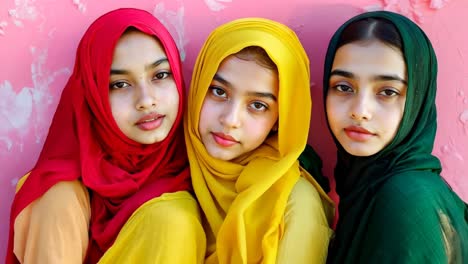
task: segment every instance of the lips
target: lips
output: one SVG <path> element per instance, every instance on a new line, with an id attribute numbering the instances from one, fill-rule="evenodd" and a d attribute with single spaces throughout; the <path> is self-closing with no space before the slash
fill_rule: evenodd
<path id="1" fill-rule="evenodd" d="M 218 145 L 225 147 L 229 147 L 239 143 L 236 139 L 229 135 L 223 133 L 219 133 L 213 132 L 211 133 L 213 137 L 213 138 Z"/>
<path id="2" fill-rule="evenodd" d="M 160 127 L 164 119 L 165 115 L 163 115 L 156 113 L 152 113 L 147 115 L 146 115 L 141 118 L 136 122 L 136 126 L 143 130 L 147 131 L 156 129 Z"/>
<path id="3" fill-rule="evenodd" d="M 377 134 L 375 134 L 362 127 L 358 126 L 349 126 L 344 129 L 345 132 L 348 137 L 353 140 L 362 142 L 365 141 L 369 140 L 371 138 Z"/>

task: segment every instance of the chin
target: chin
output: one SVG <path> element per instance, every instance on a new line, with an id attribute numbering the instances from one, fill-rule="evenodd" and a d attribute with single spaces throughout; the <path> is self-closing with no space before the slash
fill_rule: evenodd
<path id="1" fill-rule="evenodd" d="M 144 139 L 132 139 L 138 143 L 142 144 L 147 145 L 153 144 L 162 141 L 158 139 L 160 138 L 146 138 Z"/>
<path id="2" fill-rule="evenodd" d="M 234 158 L 232 158 L 228 155 L 217 154 L 213 155 L 210 154 L 210 156 L 211 156 L 217 159 L 225 161 L 229 161 L 233 159 Z"/>
<path id="3" fill-rule="evenodd" d="M 207 151 L 210 156 L 217 159 L 225 161 L 229 161 L 235 158 L 236 157 L 231 157 L 231 155 L 227 153 L 225 153 L 214 151 L 216 152 L 210 151 L 209 150 Z"/>
<path id="4" fill-rule="evenodd" d="M 344 149 L 350 154 L 354 156 L 361 157 L 366 157 L 371 156 L 377 153 L 378 151 L 361 150 L 351 149 Z"/>

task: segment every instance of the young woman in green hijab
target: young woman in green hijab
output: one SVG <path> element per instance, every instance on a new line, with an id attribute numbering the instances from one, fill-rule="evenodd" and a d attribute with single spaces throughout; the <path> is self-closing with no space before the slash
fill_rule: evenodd
<path id="1" fill-rule="evenodd" d="M 436 132 L 436 110 L 437 60 L 429 39 L 416 24 L 399 14 L 383 11 L 363 13 L 351 19 L 341 26 L 331 39 L 327 53 L 324 71 L 324 99 L 328 123 L 338 150 L 335 172 L 337 192 L 340 196 L 339 218 L 334 239 L 331 243 L 327 263 L 468 263 L 468 210 L 466 204 L 457 196 L 440 176 L 441 166 L 438 158 L 431 154 Z"/>

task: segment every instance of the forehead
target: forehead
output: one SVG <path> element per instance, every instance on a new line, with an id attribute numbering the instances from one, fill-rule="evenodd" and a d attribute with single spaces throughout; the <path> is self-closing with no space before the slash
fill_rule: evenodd
<path id="1" fill-rule="evenodd" d="M 375 75 L 388 74 L 397 75 L 406 80 L 406 65 L 401 51 L 391 46 L 378 41 L 371 41 L 369 42 L 354 42 L 346 44 L 337 49 L 332 66 L 332 70 L 337 69 L 349 71 L 356 74 L 370 74 Z"/>
<path id="2" fill-rule="evenodd" d="M 155 59 L 154 56 L 165 56 L 166 54 L 163 47 L 157 39 L 156 37 L 152 36 L 136 30 L 132 30 L 123 34 L 117 43 L 114 50 L 113 59 L 113 65 L 116 61 L 119 62 L 130 60 L 136 60 L 151 61 Z"/>
<path id="3" fill-rule="evenodd" d="M 257 90 L 263 92 L 268 92 L 276 94 L 278 91 L 278 77 L 275 71 L 260 65 L 253 60 L 241 59 L 233 55 L 230 55 L 223 60 L 217 70 L 216 75 L 229 83 L 232 88 L 243 90 Z"/>

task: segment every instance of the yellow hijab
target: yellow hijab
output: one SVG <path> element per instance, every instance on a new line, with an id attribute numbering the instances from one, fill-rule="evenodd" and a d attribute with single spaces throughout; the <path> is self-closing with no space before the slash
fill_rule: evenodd
<path id="1" fill-rule="evenodd" d="M 197 59 L 192 78 L 188 101 L 187 116 L 185 120 L 185 134 L 194 190 L 207 220 L 208 241 L 215 240 L 208 244 L 208 254 L 207 263 L 275 263 L 279 241 L 282 236 L 282 223 L 288 198 L 301 173 L 298 158 L 307 143 L 311 109 L 309 65 L 309 60 L 299 40 L 293 31 L 284 25 L 270 20 L 258 18 L 246 18 L 236 20 L 223 25 L 214 30 L 206 41 Z M 232 161 L 224 161 L 210 157 L 202 143 L 198 128 L 200 111 L 208 88 L 221 62 L 230 55 L 238 52 L 247 46 L 258 46 L 264 49 L 277 66 L 279 74 L 279 122 L 278 133 L 268 138 L 259 148 Z"/>

